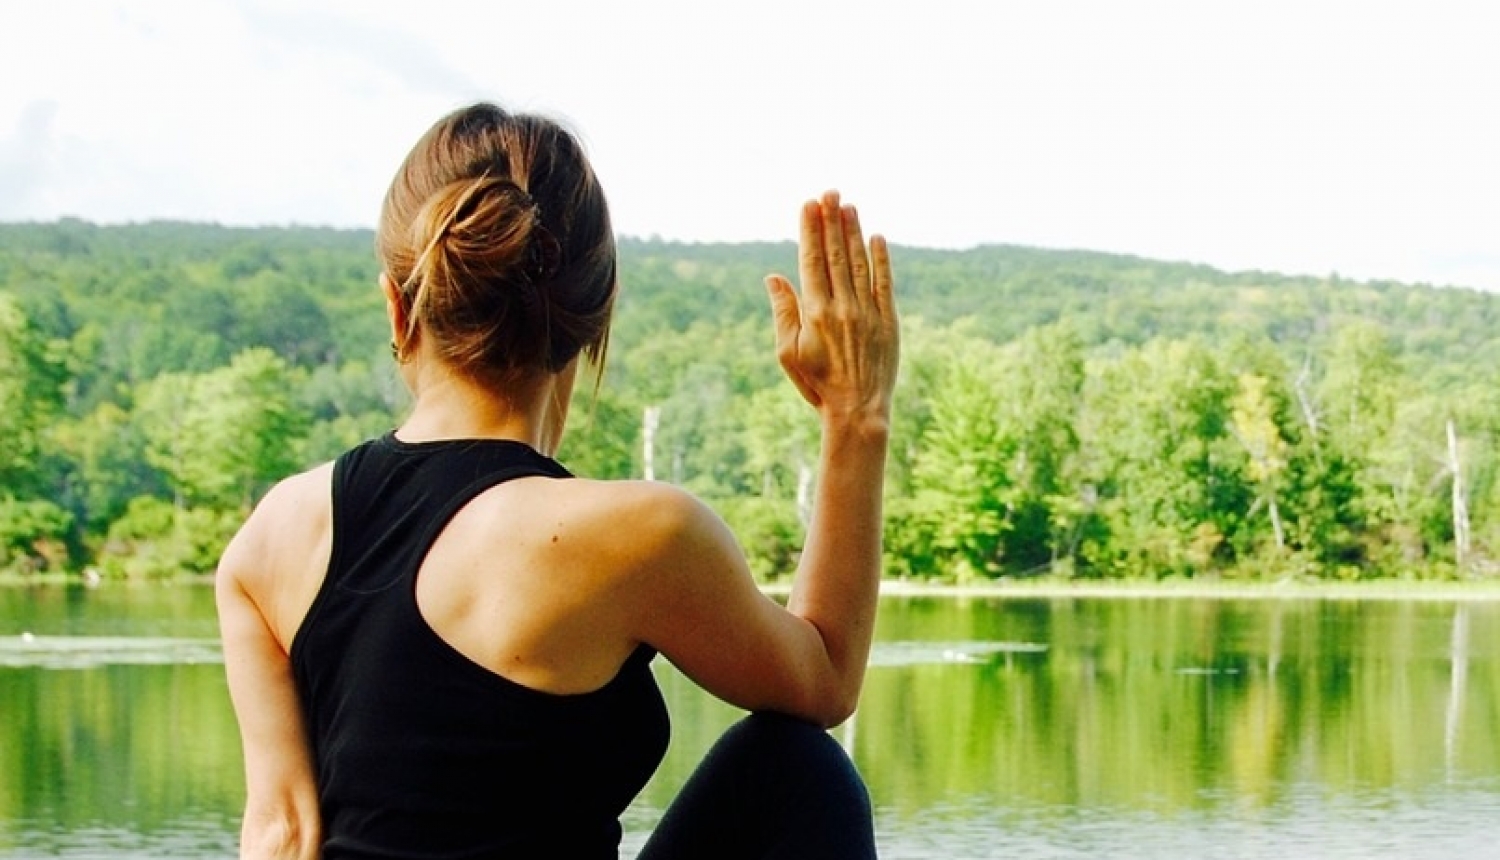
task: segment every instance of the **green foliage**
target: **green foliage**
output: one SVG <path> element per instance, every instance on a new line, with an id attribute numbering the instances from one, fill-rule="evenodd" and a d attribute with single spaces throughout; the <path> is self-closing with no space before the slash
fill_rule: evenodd
<path id="1" fill-rule="evenodd" d="M 100 566 L 106 576 L 134 579 L 163 579 L 189 574 L 204 574 L 213 570 L 224 547 L 238 525 L 240 517 L 233 512 L 214 510 L 206 507 L 183 509 L 157 498 L 142 496 L 131 501 L 125 514 L 111 525 L 99 555 Z"/>
<path id="2" fill-rule="evenodd" d="M 1238 455 L 1227 431 L 1232 380 L 1204 342 L 1154 340 L 1116 361 L 1104 363 L 1091 378 L 1083 447 L 1089 452 L 1089 483 L 1097 489 L 1097 515 L 1109 540 L 1086 545 L 1083 561 L 1108 573 L 1139 577 L 1195 574 L 1225 562 L 1226 542 L 1243 526 L 1247 492 L 1237 467 Z"/>
<path id="3" fill-rule="evenodd" d="M 1013 441 L 1015 452 L 1008 467 L 1012 489 L 1007 502 L 1007 526 L 1003 535 L 1003 556 L 1012 570 L 1035 571 L 1051 568 L 1066 559 L 1070 564 L 1080 537 L 1080 516 L 1086 509 L 1078 425 L 1083 416 L 1084 350 L 1071 320 L 1032 329 L 1008 346 L 999 380 L 1001 384 L 1001 415 L 1006 437 Z"/>
<path id="4" fill-rule="evenodd" d="M 1500 333 L 1500 297 L 1471 291 L 1247 273 L 1101 254 L 993 246 L 959 252 L 895 248 L 905 339 L 887 484 L 887 570 L 905 576 L 957 580 L 998 576 L 1265 577 L 1473 576 L 1500 573 Z M 0 486 L 9 557 L 26 567 L 96 564 L 115 574 L 145 577 L 208 569 L 232 526 L 271 483 L 397 425 L 408 399 L 384 349 L 389 335 L 368 231 L 233 228 L 167 223 L 105 227 L 67 221 L 0 226 Z M 581 380 L 559 457 L 580 476 L 641 478 L 645 467 L 645 415 L 660 416 L 651 446 L 656 477 L 680 483 L 712 501 L 739 532 L 757 576 L 773 579 L 794 568 L 818 456 L 817 420 L 776 368 L 761 276 L 796 270 L 791 243 L 689 244 L 623 239 L 620 244 L 622 288 L 603 387 Z M 1472 549 L 1456 557 L 1454 486 L 1467 507 Z M 1456 470 L 1446 443 L 1447 420 L 1458 428 Z"/>
<path id="5" fill-rule="evenodd" d="M 247 510 L 258 492 L 299 465 L 292 455 L 307 423 L 305 414 L 293 409 L 292 390 L 296 380 L 285 362 L 267 349 L 255 348 L 237 355 L 228 366 L 201 374 L 164 374 L 143 387 L 135 409 L 146 437 L 146 460 L 166 475 L 174 492 L 189 503 L 219 510 Z"/>
<path id="6" fill-rule="evenodd" d="M 72 517 L 58 505 L 42 500 L 20 501 L 7 497 L 0 497 L 0 572 L 32 572 L 63 567 L 67 561 L 66 540 L 72 524 Z"/>
<path id="7" fill-rule="evenodd" d="M 43 337 L 30 322 L 12 296 L 0 291 L 0 440 L 0 493 L 35 493 L 40 475 L 43 427 L 61 406 L 60 374 Z"/>
<path id="8" fill-rule="evenodd" d="M 932 361 L 939 366 L 928 372 L 935 382 L 926 403 L 927 420 L 916 440 L 907 493 L 890 500 L 891 518 L 897 525 L 891 532 L 891 549 L 902 571 L 951 570 L 958 581 L 999 572 L 1011 478 L 1008 467 L 1015 452 L 1015 441 L 1002 434 L 999 391 L 991 374 L 995 365 L 993 348 L 981 342 L 949 341 L 927 355 L 912 356 L 913 363 Z"/>
<path id="9" fill-rule="evenodd" d="M 750 491 L 768 499 L 794 500 L 800 504 L 807 500 L 802 498 L 819 454 L 817 418 L 793 386 L 785 384 L 760 389 L 735 401 L 736 419 L 741 429 L 741 443 L 745 449 L 744 471 Z M 757 475 L 761 478 L 758 484 L 753 481 Z"/>
<path id="10" fill-rule="evenodd" d="M 65 465 L 57 471 L 61 486 L 59 495 L 72 510 L 87 534 L 101 534 L 108 524 L 123 513 L 131 500 L 144 495 L 164 495 L 167 491 L 166 478 L 146 457 L 146 441 L 137 416 L 112 402 L 105 401 L 81 417 L 63 419 L 52 427 L 50 441 L 55 457 Z"/>
<path id="11" fill-rule="evenodd" d="M 717 506 L 743 547 L 752 573 L 758 581 L 769 582 L 787 578 L 795 571 L 805 534 L 794 501 L 757 497 L 738 497 L 720 501 Z"/>
<path id="12" fill-rule="evenodd" d="M 558 457 L 576 476 L 597 479 L 622 479 L 634 477 L 639 473 L 636 455 L 640 447 L 641 415 L 633 405 L 622 401 L 610 391 L 602 390 L 596 394 L 580 385 L 575 389 L 567 430 Z"/>

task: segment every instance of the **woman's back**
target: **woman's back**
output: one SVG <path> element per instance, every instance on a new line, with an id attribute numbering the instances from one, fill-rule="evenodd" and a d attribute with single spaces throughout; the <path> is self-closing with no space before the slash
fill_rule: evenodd
<path id="1" fill-rule="evenodd" d="M 601 688 L 565 696 L 535 690 L 503 677 L 455 649 L 424 618 L 417 600 L 418 573 L 428 550 L 452 517 L 475 497 L 505 482 L 538 475 L 554 480 L 568 476 L 559 465 L 517 442 L 482 440 L 408 444 L 386 435 L 342 456 L 333 473 L 333 539 L 328 574 L 294 640 L 291 656 L 308 721 L 317 773 L 328 857 L 370 857 L 393 851 L 404 857 L 482 857 L 546 853 L 558 856 L 613 857 L 619 839 L 618 816 L 657 766 L 667 741 L 667 715 L 649 666 L 653 651 L 639 647 Z M 503 560 L 507 543 L 525 543 L 525 537 L 494 521 L 488 543 Z M 532 570 L 519 575 L 545 579 L 548 570 Z"/>

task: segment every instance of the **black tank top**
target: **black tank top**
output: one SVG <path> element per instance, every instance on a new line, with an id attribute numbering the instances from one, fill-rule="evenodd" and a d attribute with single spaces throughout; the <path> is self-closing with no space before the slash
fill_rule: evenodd
<path id="1" fill-rule="evenodd" d="M 468 858 L 541 857 L 616 858 L 620 836 L 619 816 L 658 766 L 668 742 L 667 712 L 649 665 L 655 653 L 643 646 L 631 655 L 614 679 L 597 691 L 578 695 L 552 695 L 516 684 L 472 662 L 441 639 L 419 613 L 414 592 L 418 567 L 443 528 L 459 510 L 485 489 L 520 476 L 571 477 L 562 466 L 521 443 L 495 440 L 405 443 L 390 435 L 360 445 L 337 459 L 333 479 L 333 545 L 327 576 L 295 638 L 290 653 L 314 752 L 327 858 Z"/>

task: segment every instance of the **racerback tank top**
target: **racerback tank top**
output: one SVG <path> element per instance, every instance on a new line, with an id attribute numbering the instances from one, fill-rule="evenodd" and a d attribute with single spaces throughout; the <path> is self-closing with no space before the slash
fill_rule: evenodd
<path id="1" fill-rule="evenodd" d="M 660 763 L 668 741 L 668 716 L 649 664 L 655 653 L 644 645 L 630 656 L 614 679 L 596 691 L 577 695 L 549 694 L 516 684 L 470 660 L 441 639 L 420 614 L 415 597 L 416 571 L 435 540 L 454 515 L 483 490 L 520 476 L 571 477 L 562 466 L 521 443 L 501 440 L 460 440 L 407 444 L 389 433 L 345 453 L 335 464 L 333 479 L 333 547 L 326 578 L 292 644 L 291 657 L 316 764 L 326 858 L 396 858 L 617 857 L 620 815 Z"/>

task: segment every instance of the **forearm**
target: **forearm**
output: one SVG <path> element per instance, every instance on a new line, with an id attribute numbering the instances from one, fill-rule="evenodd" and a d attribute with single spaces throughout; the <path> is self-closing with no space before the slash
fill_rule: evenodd
<path id="1" fill-rule="evenodd" d="M 216 575 L 216 601 L 223 644 L 226 679 L 241 735 L 247 796 L 241 831 L 240 858 L 248 860 L 316 860 L 320 852 L 321 818 L 313 763 L 291 663 L 245 584 L 246 577 L 258 572 L 250 562 L 260 557 L 258 535 L 249 524 L 229 545 Z"/>
<path id="2" fill-rule="evenodd" d="M 881 567 L 883 518 L 882 487 L 889 433 L 889 420 L 883 415 L 856 420 L 824 421 L 819 479 L 809 531 L 787 609 L 811 622 L 818 630 L 827 653 L 842 710 L 851 712 L 858 698 L 871 646 Z"/>
<path id="3" fill-rule="evenodd" d="M 775 324 L 778 361 L 801 394 L 819 413 L 823 426 L 819 481 L 812 519 L 787 609 L 802 620 L 812 707 L 830 723 L 847 718 L 857 704 L 871 645 L 881 563 L 883 474 L 889 435 L 890 407 L 899 358 L 899 333 L 888 247 L 878 235 L 865 246 L 856 212 L 831 191 L 802 207 L 799 265 L 803 283 L 800 298 L 786 278 L 774 275 L 766 279 Z"/>

